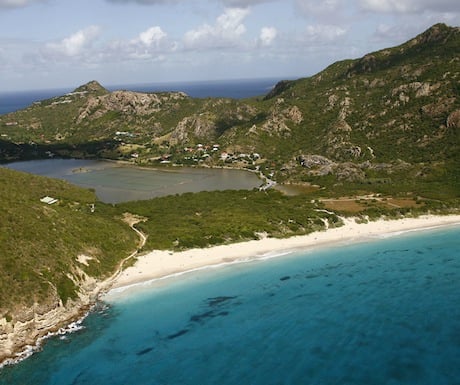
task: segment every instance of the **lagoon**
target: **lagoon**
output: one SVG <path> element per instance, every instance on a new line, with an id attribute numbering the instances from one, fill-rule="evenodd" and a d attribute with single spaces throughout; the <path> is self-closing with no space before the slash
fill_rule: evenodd
<path id="1" fill-rule="evenodd" d="M 8 163 L 6 167 L 17 170 L 39 175 L 66 180 L 81 187 L 94 189 L 98 198 L 105 203 L 117 203 L 129 201 L 150 199 L 162 196 L 202 191 L 250 189 L 259 187 L 262 182 L 255 173 L 241 170 L 180 167 L 150 168 L 142 168 L 115 162 L 98 160 L 64 159 L 46 159 Z"/>

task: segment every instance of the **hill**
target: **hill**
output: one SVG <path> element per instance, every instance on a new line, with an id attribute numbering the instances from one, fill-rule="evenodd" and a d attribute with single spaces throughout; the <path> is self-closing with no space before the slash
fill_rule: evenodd
<path id="1" fill-rule="evenodd" d="M 219 98 L 194 99 L 181 92 L 141 93 L 126 91 L 109 92 L 93 81 L 64 96 L 40 102 L 22 111 L 0 117 L 0 129 L 2 136 L 0 160 L 45 156 L 50 152 L 63 156 L 122 159 L 145 165 L 162 163 L 221 165 L 257 169 L 280 182 L 308 183 L 325 187 L 330 191 L 337 188 L 356 193 L 360 191 L 412 193 L 440 198 L 459 196 L 460 183 L 456 165 L 459 161 L 460 93 L 460 28 L 437 24 L 420 35 L 399 46 L 368 54 L 359 59 L 335 63 L 316 75 L 308 78 L 281 82 L 266 96 L 243 100 Z M 444 192 L 439 195 L 441 184 Z"/>
<path id="2" fill-rule="evenodd" d="M 111 208 L 97 201 L 94 192 L 73 186 L 65 182 L 0 168 L 0 256 L 0 360 L 19 347 L 33 343 L 36 337 L 45 334 L 51 328 L 58 327 L 75 317 L 96 298 L 99 283 L 115 271 L 121 260 L 135 250 L 138 238 L 129 226 L 116 217 Z M 57 200 L 52 205 L 40 200 L 47 196 Z"/>

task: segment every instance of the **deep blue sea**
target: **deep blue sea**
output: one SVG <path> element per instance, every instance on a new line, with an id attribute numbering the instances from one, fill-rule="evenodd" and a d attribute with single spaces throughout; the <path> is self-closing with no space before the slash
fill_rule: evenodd
<path id="1" fill-rule="evenodd" d="M 142 92 L 181 91 L 187 93 L 189 96 L 198 98 L 217 97 L 225 97 L 237 99 L 258 96 L 267 94 L 280 79 L 270 78 L 265 78 L 261 79 L 223 80 L 209 81 L 150 83 L 142 84 L 105 86 L 110 91 L 121 89 Z M 0 92 L 0 115 L 15 111 L 29 106 L 34 102 L 63 95 L 74 90 L 63 88 L 61 89 L 9 92 Z"/>
<path id="2" fill-rule="evenodd" d="M 121 384 L 178 385 L 236 384 L 255 385 L 285 384 L 350 385 L 396 384 L 433 385 L 460 385 L 460 226 L 441 229 L 396 235 L 391 237 L 319 250 L 301 251 L 275 258 L 204 270 L 114 293 L 106 298 L 106 307 L 90 315 L 84 322 L 85 328 L 63 339 L 55 338 L 48 341 L 41 352 L 17 365 L 0 371 L 0 384 L 43 385 Z"/>

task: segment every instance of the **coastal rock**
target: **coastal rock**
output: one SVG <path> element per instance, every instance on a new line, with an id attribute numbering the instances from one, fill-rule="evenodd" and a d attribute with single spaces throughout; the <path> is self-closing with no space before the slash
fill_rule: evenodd
<path id="1" fill-rule="evenodd" d="M 293 81 L 285 80 L 278 82 L 275 86 L 264 98 L 264 100 L 268 100 L 273 98 L 283 93 L 289 89 L 294 83 Z"/>
<path id="2" fill-rule="evenodd" d="M 100 292 L 109 286 L 109 281 L 103 283 L 99 283 L 92 278 L 81 283 L 79 298 L 75 300 L 68 300 L 65 306 L 59 299 L 57 295 L 45 302 L 37 303 L 31 308 L 24 308 L 16 309 L 9 319 L 4 318 L 0 319 L 0 364 L 9 360 L 14 360 L 20 357 L 17 352 L 26 351 L 28 347 L 35 346 L 38 341 L 49 334 L 57 331 L 82 317 L 95 302 Z"/>

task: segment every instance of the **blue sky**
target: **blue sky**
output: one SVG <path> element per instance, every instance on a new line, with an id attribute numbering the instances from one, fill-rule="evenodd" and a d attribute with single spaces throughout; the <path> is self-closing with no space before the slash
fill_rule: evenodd
<path id="1" fill-rule="evenodd" d="M 369 52 L 402 43 L 435 23 L 442 22 L 452 26 L 460 26 L 460 1 L 454 0 L 171 0 L 0 0 L 0 91 L 76 87 L 94 79 L 105 85 L 272 77 L 282 79 L 310 76 L 337 60 L 359 57 Z"/>

